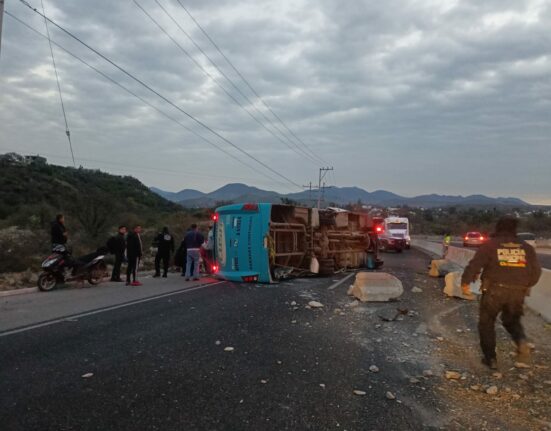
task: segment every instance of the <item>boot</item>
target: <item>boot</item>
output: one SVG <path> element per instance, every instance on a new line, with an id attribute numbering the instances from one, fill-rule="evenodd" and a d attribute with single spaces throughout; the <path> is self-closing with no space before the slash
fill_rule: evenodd
<path id="1" fill-rule="evenodd" d="M 481 362 L 492 370 L 496 370 L 498 369 L 497 360 L 496 358 L 488 358 L 484 357 Z"/>
<path id="2" fill-rule="evenodd" d="M 523 340 L 523 341 L 518 342 L 517 347 L 517 354 L 516 361 L 527 365 L 530 363 L 531 355 L 531 350 L 527 342 Z"/>

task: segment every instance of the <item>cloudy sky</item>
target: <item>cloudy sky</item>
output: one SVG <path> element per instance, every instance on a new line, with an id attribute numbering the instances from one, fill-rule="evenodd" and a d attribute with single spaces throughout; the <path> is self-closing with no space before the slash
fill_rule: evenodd
<path id="1" fill-rule="evenodd" d="M 241 182 L 283 192 L 297 191 L 297 186 L 317 181 L 319 166 L 326 164 L 336 169 L 327 178 L 327 184 L 360 186 L 370 191 L 382 189 L 409 196 L 427 193 L 515 196 L 533 203 L 551 204 L 551 0 L 420 0 L 416 1 L 260 0 L 180 0 L 262 98 L 257 98 L 195 24 L 177 0 L 135 0 L 169 33 L 171 39 L 131 0 L 44 0 L 47 15 L 173 103 L 169 104 L 51 25 L 52 39 L 146 101 L 147 105 L 58 48 L 54 48 L 77 164 L 138 177 L 143 183 L 173 191 L 189 187 L 208 192 L 229 182 Z M 0 152 L 41 153 L 57 164 L 71 163 L 47 40 L 5 15 L 0 56 Z M 7 0 L 5 9 L 44 34 L 44 21 L 17 0 Z M 184 114 L 183 110 L 217 132 L 216 136 Z M 197 49 L 196 44 L 215 62 L 219 70 Z M 40 0 L 29 0 L 33 7 L 40 8 Z M 284 122 L 276 119 L 266 105 Z"/>

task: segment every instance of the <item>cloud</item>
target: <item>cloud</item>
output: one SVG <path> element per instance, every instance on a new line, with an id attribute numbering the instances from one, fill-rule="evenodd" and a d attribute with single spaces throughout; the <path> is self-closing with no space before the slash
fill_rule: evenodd
<path id="1" fill-rule="evenodd" d="M 536 202 L 550 202 L 551 127 L 551 51 L 551 7 L 547 0 L 436 1 L 338 2 L 334 0 L 266 1 L 182 1 L 269 105 L 306 144 L 335 168 L 336 184 L 388 190 L 407 195 L 426 193 L 512 195 Z M 44 3 L 51 17 L 225 137 L 300 185 L 316 180 L 318 165 L 288 148 L 291 138 L 243 83 L 175 0 L 158 0 L 237 85 L 249 100 L 229 84 L 152 0 L 138 2 L 235 98 L 280 138 L 272 136 L 227 96 L 220 86 L 198 68 L 131 2 L 48 0 Z M 177 190 L 186 187 L 210 190 L 236 178 L 248 178 L 247 182 L 283 191 L 294 189 L 259 174 L 266 169 L 247 159 L 258 171 L 245 167 L 54 47 L 77 159 L 118 161 L 146 184 Z M 5 16 L 0 64 L 0 150 L 17 148 L 24 152 L 48 152 L 52 161 L 67 164 L 68 149 L 47 42 Z M 163 111 L 240 159 L 243 155 L 53 27 L 51 37 Z M 6 8 L 42 32 L 45 26 L 38 16 L 14 1 Z M 116 172 L 120 168 L 83 160 L 83 164 Z"/>

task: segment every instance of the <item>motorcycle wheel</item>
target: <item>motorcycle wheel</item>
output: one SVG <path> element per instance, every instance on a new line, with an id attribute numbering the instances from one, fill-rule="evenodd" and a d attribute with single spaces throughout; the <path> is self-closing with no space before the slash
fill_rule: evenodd
<path id="1" fill-rule="evenodd" d="M 50 273 L 42 273 L 39 277 L 37 283 L 39 290 L 44 291 L 50 291 L 54 289 L 57 283 L 57 281 L 55 275 Z"/>
<path id="2" fill-rule="evenodd" d="M 90 271 L 90 276 L 89 274 L 88 280 L 89 284 L 94 285 L 101 283 L 105 275 L 106 271 L 105 265 L 98 265 Z"/>

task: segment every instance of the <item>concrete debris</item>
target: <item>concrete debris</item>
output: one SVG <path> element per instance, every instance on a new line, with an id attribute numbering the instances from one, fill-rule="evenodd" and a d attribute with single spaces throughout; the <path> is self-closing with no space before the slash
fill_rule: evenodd
<path id="1" fill-rule="evenodd" d="M 325 306 L 321 303 L 317 301 L 311 301 L 307 304 L 312 308 L 321 308 Z"/>
<path id="2" fill-rule="evenodd" d="M 470 386 L 470 389 L 474 391 L 479 391 L 481 390 L 481 386 L 477 384 L 478 385 L 474 385 Z"/>
<path id="3" fill-rule="evenodd" d="M 520 369 L 525 369 L 530 368 L 532 367 L 528 364 L 521 362 L 515 362 L 514 367 Z"/>
<path id="4" fill-rule="evenodd" d="M 546 380 L 548 381 L 544 381 L 544 384 L 549 385 L 551 385 L 551 380 Z"/>
<path id="5" fill-rule="evenodd" d="M 470 291 L 473 293 L 469 295 L 464 294 L 462 289 L 461 284 L 462 271 L 453 271 L 448 273 L 445 277 L 445 283 L 444 292 L 447 296 L 470 300 L 474 299 L 473 294 L 480 294 L 480 281 L 470 284 Z"/>
<path id="6" fill-rule="evenodd" d="M 387 391 L 385 395 L 387 399 L 391 400 L 395 400 L 396 398 L 396 397 L 392 392 L 388 391 Z"/>
<path id="7" fill-rule="evenodd" d="M 220 340 L 216 340 L 218 341 L 215 341 L 215 345 L 218 345 L 216 346 L 221 345 L 221 341 Z"/>
<path id="8" fill-rule="evenodd" d="M 517 377 L 519 377 L 519 379 L 527 381 L 529 378 L 529 376 L 527 375 L 521 374 Z"/>
<path id="9" fill-rule="evenodd" d="M 365 396 L 366 394 L 366 392 L 361 390 L 355 390 L 352 392 L 356 395 L 361 396 Z"/>
<path id="10" fill-rule="evenodd" d="M 323 389 L 325 389 L 326 385 L 322 383 L 320 383 L 319 386 Z"/>
<path id="11" fill-rule="evenodd" d="M 446 379 L 451 380 L 458 380 L 461 378 L 461 374 L 459 372 L 453 371 L 446 371 L 445 374 Z"/>
<path id="12" fill-rule="evenodd" d="M 360 302 L 356 300 L 353 301 L 345 305 L 345 307 L 352 308 L 356 307 L 361 304 L 360 303 Z"/>
<path id="13" fill-rule="evenodd" d="M 433 370 L 424 370 L 422 373 L 424 377 L 432 377 L 434 375 L 432 371 Z"/>
<path id="14" fill-rule="evenodd" d="M 374 373 L 378 373 L 379 372 L 379 368 L 375 365 L 371 365 L 369 368 L 369 371 Z"/>
<path id="15" fill-rule="evenodd" d="M 414 377 L 410 377 L 409 379 L 409 383 L 414 384 L 420 383 L 420 380 Z"/>
<path id="16" fill-rule="evenodd" d="M 411 291 L 411 292 L 416 293 L 422 293 L 423 291 L 423 290 L 417 287 L 413 287 Z"/>
<path id="17" fill-rule="evenodd" d="M 268 381 L 263 379 L 259 381 L 263 384 L 267 384 Z"/>
<path id="18" fill-rule="evenodd" d="M 499 372 L 495 372 L 492 374 L 494 378 L 498 379 L 502 379 L 503 378 L 503 374 Z"/>
<path id="19" fill-rule="evenodd" d="M 461 268 L 456 264 L 450 261 L 443 259 L 440 259 L 431 261 L 430 271 L 428 275 L 432 277 L 442 277 L 451 272 L 455 271 L 459 271 Z"/>
<path id="20" fill-rule="evenodd" d="M 359 272 L 356 276 L 352 291 L 353 296 L 362 302 L 386 302 L 399 297 L 403 294 L 403 287 L 401 281 L 391 274 L 380 272 Z"/>
<path id="21" fill-rule="evenodd" d="M 437 339 L 437 340 L 441 342 L 444 341 L 444 337 L 439 336 L 435 338 Z"/>
<path id="22" fill-rule="evenodd" d="M 486 388 L 486 393 L 490 395 L 496 395 L 498 392 L 498 387 L 496 386 L 490 386 L 487 390 Z"/>
<path id="23" fill-rule="evenodd" d="M 293 301 L 289 304 L 292 306 L 296 306 L 297 305 L 296 301 Z"/>
<path id="24" fill-rule="evenodd" d="M 349 296 L 353 296 L 353 292 L 352 294 L 354 287 L 354 285 L 350 285 L 347 291 L 347 295 Z"/>
<path id="25" fill-rule="evenodd" d="M 225 347 L 224 350 L 224 351 L 229 352 L 231 352 L 235 350 L 234 347 L 228 346 L 229 347 Z"/>
<path id="26" fill-rule="evenodd" d="M 86 379 L 90 378 L 95 374 L 91 373 L 86 373 L 81 376 L 81 377 Z"/>

